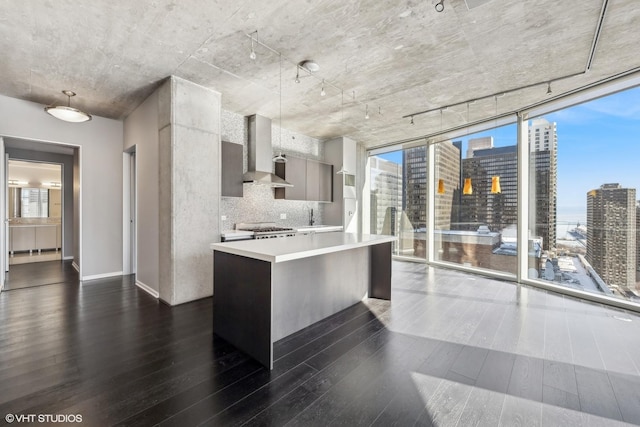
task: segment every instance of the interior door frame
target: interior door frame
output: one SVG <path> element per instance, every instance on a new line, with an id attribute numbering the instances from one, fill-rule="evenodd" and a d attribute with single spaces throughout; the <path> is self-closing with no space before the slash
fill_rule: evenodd
<path id="1" fill-rule="evenodd" d="M 137 208 L 137 168 L 136 145 L 123 152 L 123 274 L 137 274 L 137 219 L 138 215 Z"/>
<path id="2" fill-rule="evenodd" d="M 8 272 L 8 265 L 9 249 L 8 242 L 9 238 L 8 215 L 8 193 L 7 189 L 8 185 L 7 175 L 8 163 L 8 156 L 5 151 L 4 139 L 0 135 L 0 153 L 2 160 L 0 163 L 0 175 L 2 178 L 0 188 L 0 208 L 1 212 L 0 217 L 2 221 L 2 237 L 0 240 L 2 241 L 0 246 L 3 254 L 0 258 L 0 272 L 2 273 L 0 276 L 0 293 L 4 289 L 6 273 Z"/>

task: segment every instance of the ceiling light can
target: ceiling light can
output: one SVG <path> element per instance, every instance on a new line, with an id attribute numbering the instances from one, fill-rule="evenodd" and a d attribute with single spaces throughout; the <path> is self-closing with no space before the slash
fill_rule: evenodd
<path id="1" fill-rule="evenodd" d="M 299 66 L 311 73 L 315 73 L 315 72 L 319 71 L 320 67 L 314 60 L 305 60 L 301 62 L 300 62 Z"/>

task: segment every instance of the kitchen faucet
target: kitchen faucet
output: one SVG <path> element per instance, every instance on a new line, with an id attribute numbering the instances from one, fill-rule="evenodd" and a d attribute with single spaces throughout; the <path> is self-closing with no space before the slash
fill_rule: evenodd
<path id="1" fill-rule="evenodd" d="M 309 209 L 309 226 L 313 226 L 315 222 L 313 210 L 313 208 L 306 207 Z"/>

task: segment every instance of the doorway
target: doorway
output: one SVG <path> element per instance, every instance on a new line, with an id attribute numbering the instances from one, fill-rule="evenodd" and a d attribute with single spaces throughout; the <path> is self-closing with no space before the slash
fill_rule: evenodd
<path id="1" fill-rule="evenodd" d="M 0 162 L 3 179 L 0 188 L 2 206 L 3 232 L 0 239 L 3 245 L 1 263 L 5 272 L 0 281 L 0 290 L 5 291 L 27 287 L 45 285 L 76 280 L 81 277 L 79 236 L 81 220 L 80 199 L 80 147 L 62 144 L 28 140 L 9 137 L 0 137 L 0 151 L 4 152 Z M 48 229 L 45 233 L 39 233 L 39 243 L 30 243 L 26 249 L 11 244 L 11 236 L 15 241 L 21 237 L 13 235 L 19 222 L 44 222 Z M 9 161 L 22 162 L 24 166 L 56 165 L 59 171 L 56 177 L 30 177 L 9 175 Z M 21 257 L 26 257 L 30 261 L 40 261 L 18 264 L 14 261 Z M 55 261 L 46 261 L 45 256 L 54 257 Z M 23 192 L 24 187 L 31 190 Z M 29 231 L 21 234 L 31 235 Z M 20 192 L 11 188 L 20 188 Z M 12 202 L 8 199 L 11 194 Z"/>
<path id="2" fill-rule="evenodd" d="M 63 175 L 63 164 L 9 159 L 7 163 L 7 200 L 9 229 L 7 246 L 9 254 L 9 266 L 37 262 L 58 261 L 62 260 L 63 199 L 62 195 Z"/>
<path id="3" fill-rule="evenodd" d="M 123 274 L 137 274 L 137 171 L 136 146 L 123 153 L 123 257 Z"/>

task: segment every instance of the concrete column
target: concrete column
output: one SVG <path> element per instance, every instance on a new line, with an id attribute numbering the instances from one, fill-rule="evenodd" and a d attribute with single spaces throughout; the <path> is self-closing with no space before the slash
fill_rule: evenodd
<path id="1" fill-rule="evenodd" d="M 221 95 L 217 92 L 173 76 L 159 90 L 159 184 L 160 188 L 159 215 L 160 298 L 171 305 L 182 303 L 213 295 L 212 259 L 209 244 L 219 240 Z"/>

